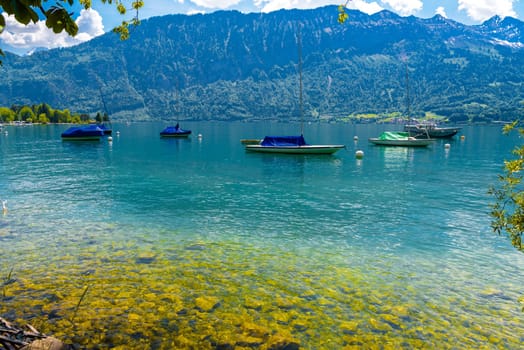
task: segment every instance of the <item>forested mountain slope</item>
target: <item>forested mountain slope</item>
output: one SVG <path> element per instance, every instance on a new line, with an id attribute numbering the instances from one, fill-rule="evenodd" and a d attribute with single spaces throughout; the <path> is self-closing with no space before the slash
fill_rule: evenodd
<path id="1" fill-rule="evenodd" d="M 337 23 L 337 6 L 332 6 L 311 10 L 285 10 L 264 14 L 244 14 L 233 11 L 222 11 L 204 15 L 172 15 L 148 19 L 133 30 L 129 40 L 121 42 L 116 34 L 109 33 L 76 47 L 43 51 L 24 57 L 7 54 L 1 69 L 0 92 L 0 105 L 48 103 L 53 107 L 78 112 L 95 113 L 103 109 L 101 94 L 113 119 L 153 120 L 172 119 L 177 109 L 181 119 L 204 120 L 247 120 L 272 119 L 291 120 L 299 118 L 298 60 L 297 33 L 301 32 L 304 87 L 304 110 L 307 118 L 342 118 L 351 114 L 404 112 L 406 108 L 406 63 L 409 80 L 410 108 L 415 117 L 430 112 L 447 117 L 453 122 L 497 120 L 510 120 L 522 115 L 524 110 L 524 23 L 516 19 L 495 17 L 478 26 L 468 26 L 438 16 L 428 19 L 401 17 L 386 11 L 369 16 L 357 11 L 349 11 L 349 20 L 344 24 Z"/>

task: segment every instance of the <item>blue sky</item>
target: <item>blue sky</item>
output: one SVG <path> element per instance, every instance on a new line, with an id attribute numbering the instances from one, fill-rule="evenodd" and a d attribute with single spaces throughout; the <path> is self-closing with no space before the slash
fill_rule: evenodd
<path id="1" fill-rule="evenodd" d="M 87 11 L 78 9 L 74 10 L 79 26 L 79 33 L 74 39 L 64 34 L 57 35 L 48 30 L 42 22 L 25 26 L 16 23 L 12 18 L 8 18 L 6 28 L 0 36 L 0 48 L 19 54 L 31 53 L 35 49 L 46 49 L 70 46 L 89 40 L 110 30 L 124 19 L 128 19 L 131 15 L 123 17 L 118 14 L 114 5 L 103 5 L 99 0 L 93 0 L 93 10 Z M 467 24 L 479 24 L 495 15 L 503 17 L 508 16 L 524 20 L 524 0 L 446 0 L 442 1 L 430 0 L 350 0 L 347 4 L 348 8 L 356 9 L 369 14 L 375 13 L 385 9 L 392 11 L 402 16 L 412 15 L 423 18 L 433 17 L 437 13 L 453 20 Z M 219 10 L 237 10 L 243 12 L 269 12 L 285 8 L 314 8 L 327 5 L 339 5 L 346 0 L 183 0 L 144 0 L 145 6 L 139 13 L 141 19 L 175 13 L 189 14 L 200 13 L 209 13 Z M 124 0 L 128 5 L 132 2 Z"/>

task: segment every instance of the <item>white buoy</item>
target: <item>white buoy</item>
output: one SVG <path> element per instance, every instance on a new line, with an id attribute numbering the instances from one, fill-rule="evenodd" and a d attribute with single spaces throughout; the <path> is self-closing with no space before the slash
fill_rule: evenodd
<path id="1" fill-rule="evenodd" d="M 354 141 L 358 141 L 358 136 L 354 136 L 353 140 L 354 138 Z"/>
<path id="2" fill-rule="evenodd" d="M 448 143 L 447 143 L 444 145 L 445 149 L 449 149 L 450 148 L 450 144 Z"/>
<path id="3" fill-rule="evenodd" d="M 119 130 L 118 132 L 117 130 L 116 135 L 119 136 L 120 134 Z"/>
<path id="4" fill-rule="evenodd" d="M 108 138 L 109 143 L 110 142 L 114 141 L 113 140 L 113 139 L 110 135 Z"/>
<path id="5" fill-rule="evenodd" d="M 7 130 L 3 133 L 6 135 L 8 135 L 8 131 Z"/>
<path id="6" fill-rule="evenodd" d="M 202 139 L 202 134 L 199 133 L 198 136 L 199 139 Z"/>
<path id="7" fill-rule="evenodd" d="M 7 214 L 8 209 L 7 208 L 7 200 L 3 200 L 2 203 L 3 213 L 4 215 Z"/>
<path id="8" fill-rule="evenodd" d="M 364 155 L 364 152 L 361 150 L 357 150 L 355 153 L 356 158 L 358 159 L 362 159 Z"/>

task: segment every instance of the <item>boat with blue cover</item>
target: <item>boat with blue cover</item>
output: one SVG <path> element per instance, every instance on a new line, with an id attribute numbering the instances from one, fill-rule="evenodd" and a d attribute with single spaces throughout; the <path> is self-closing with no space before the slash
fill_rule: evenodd
<path id="1" fill-rule="evenodd" d="M 342 145 L 331 144 L 321 145 L 313 145 L 307 144 L 303 136 L 304 132 L 303 94 L 302 67 L 301 36 L 299 31 L 298 36 L 298 60 L 299 82 L 299 99 L 301 122 L 301 134 L 298 136 L 265 136 L 263 140 L 259 143 L 251 142 L 242 142 L 245 146 L 245 150 L 251 152 L 270 153 L 293 154 L 333 154 L 346 146 Z"/>
<path id="2" fill-rule="evenodd" d="M 345 147 L 344 145 L 311 145 L 307 144 L 302 134 L 299 136 L 267 136 L 258 144 L 246 144 L 245 147 L 246 151 L 266 153 L 275 153 L 298 154 L 332 154 Z"/>
<path id="3" fill-rule="evenodd" d="M 166 137 L 187 137 L 191 134 L 191 130 L 187 130 L 179 128 L 179 123 L 178 123 L 174 126 L 169 126 L 160 132 L 160 136 L 165 138 Z"/>
<path id="4" fill-rule="evenodd" d="M 86 126 L 77 126 L 71 127 L 64 131 L 61 135 L 62 140 L 81 141 L 99 141 L 104 135 L 104 131 L 96 125 L 88 125 Z"/>

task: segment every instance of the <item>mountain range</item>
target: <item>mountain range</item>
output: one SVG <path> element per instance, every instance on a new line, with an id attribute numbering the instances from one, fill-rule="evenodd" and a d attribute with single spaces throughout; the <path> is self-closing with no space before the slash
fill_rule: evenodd
<path id="1" fill-rule="evenodd" d="M 308 120 L 338 120 L 363 115 L 401 113 L 416 118 L 431 113 L 457 123 L 515 119 L 524 114 L 524 23 L 514 18 L 493 17 L 480 25 L 465 25 L 437 15 L 431 18 L 401 17 L 387 10 L 371 15 L 349 10 L 349 19 L 343 24 L 338 23 L 336 5 L 310 10 L 284 10 L 268 13 L 245 14 L 234 11 L 221 11 L 209 14 L 161 16 L 148 19 L 132 30 L 130 39 L 122 41 L 112 32 L 75 47 L 36 52 L 28 57 L 6 53 L 0 72 L 0 106 L 47 103 L 53 107 L 79 113 L 94 113 L 105 110 L 113 120 L 287 120 L 300 120 L 299 57 L 302 64 L 304 118 Z"/>

